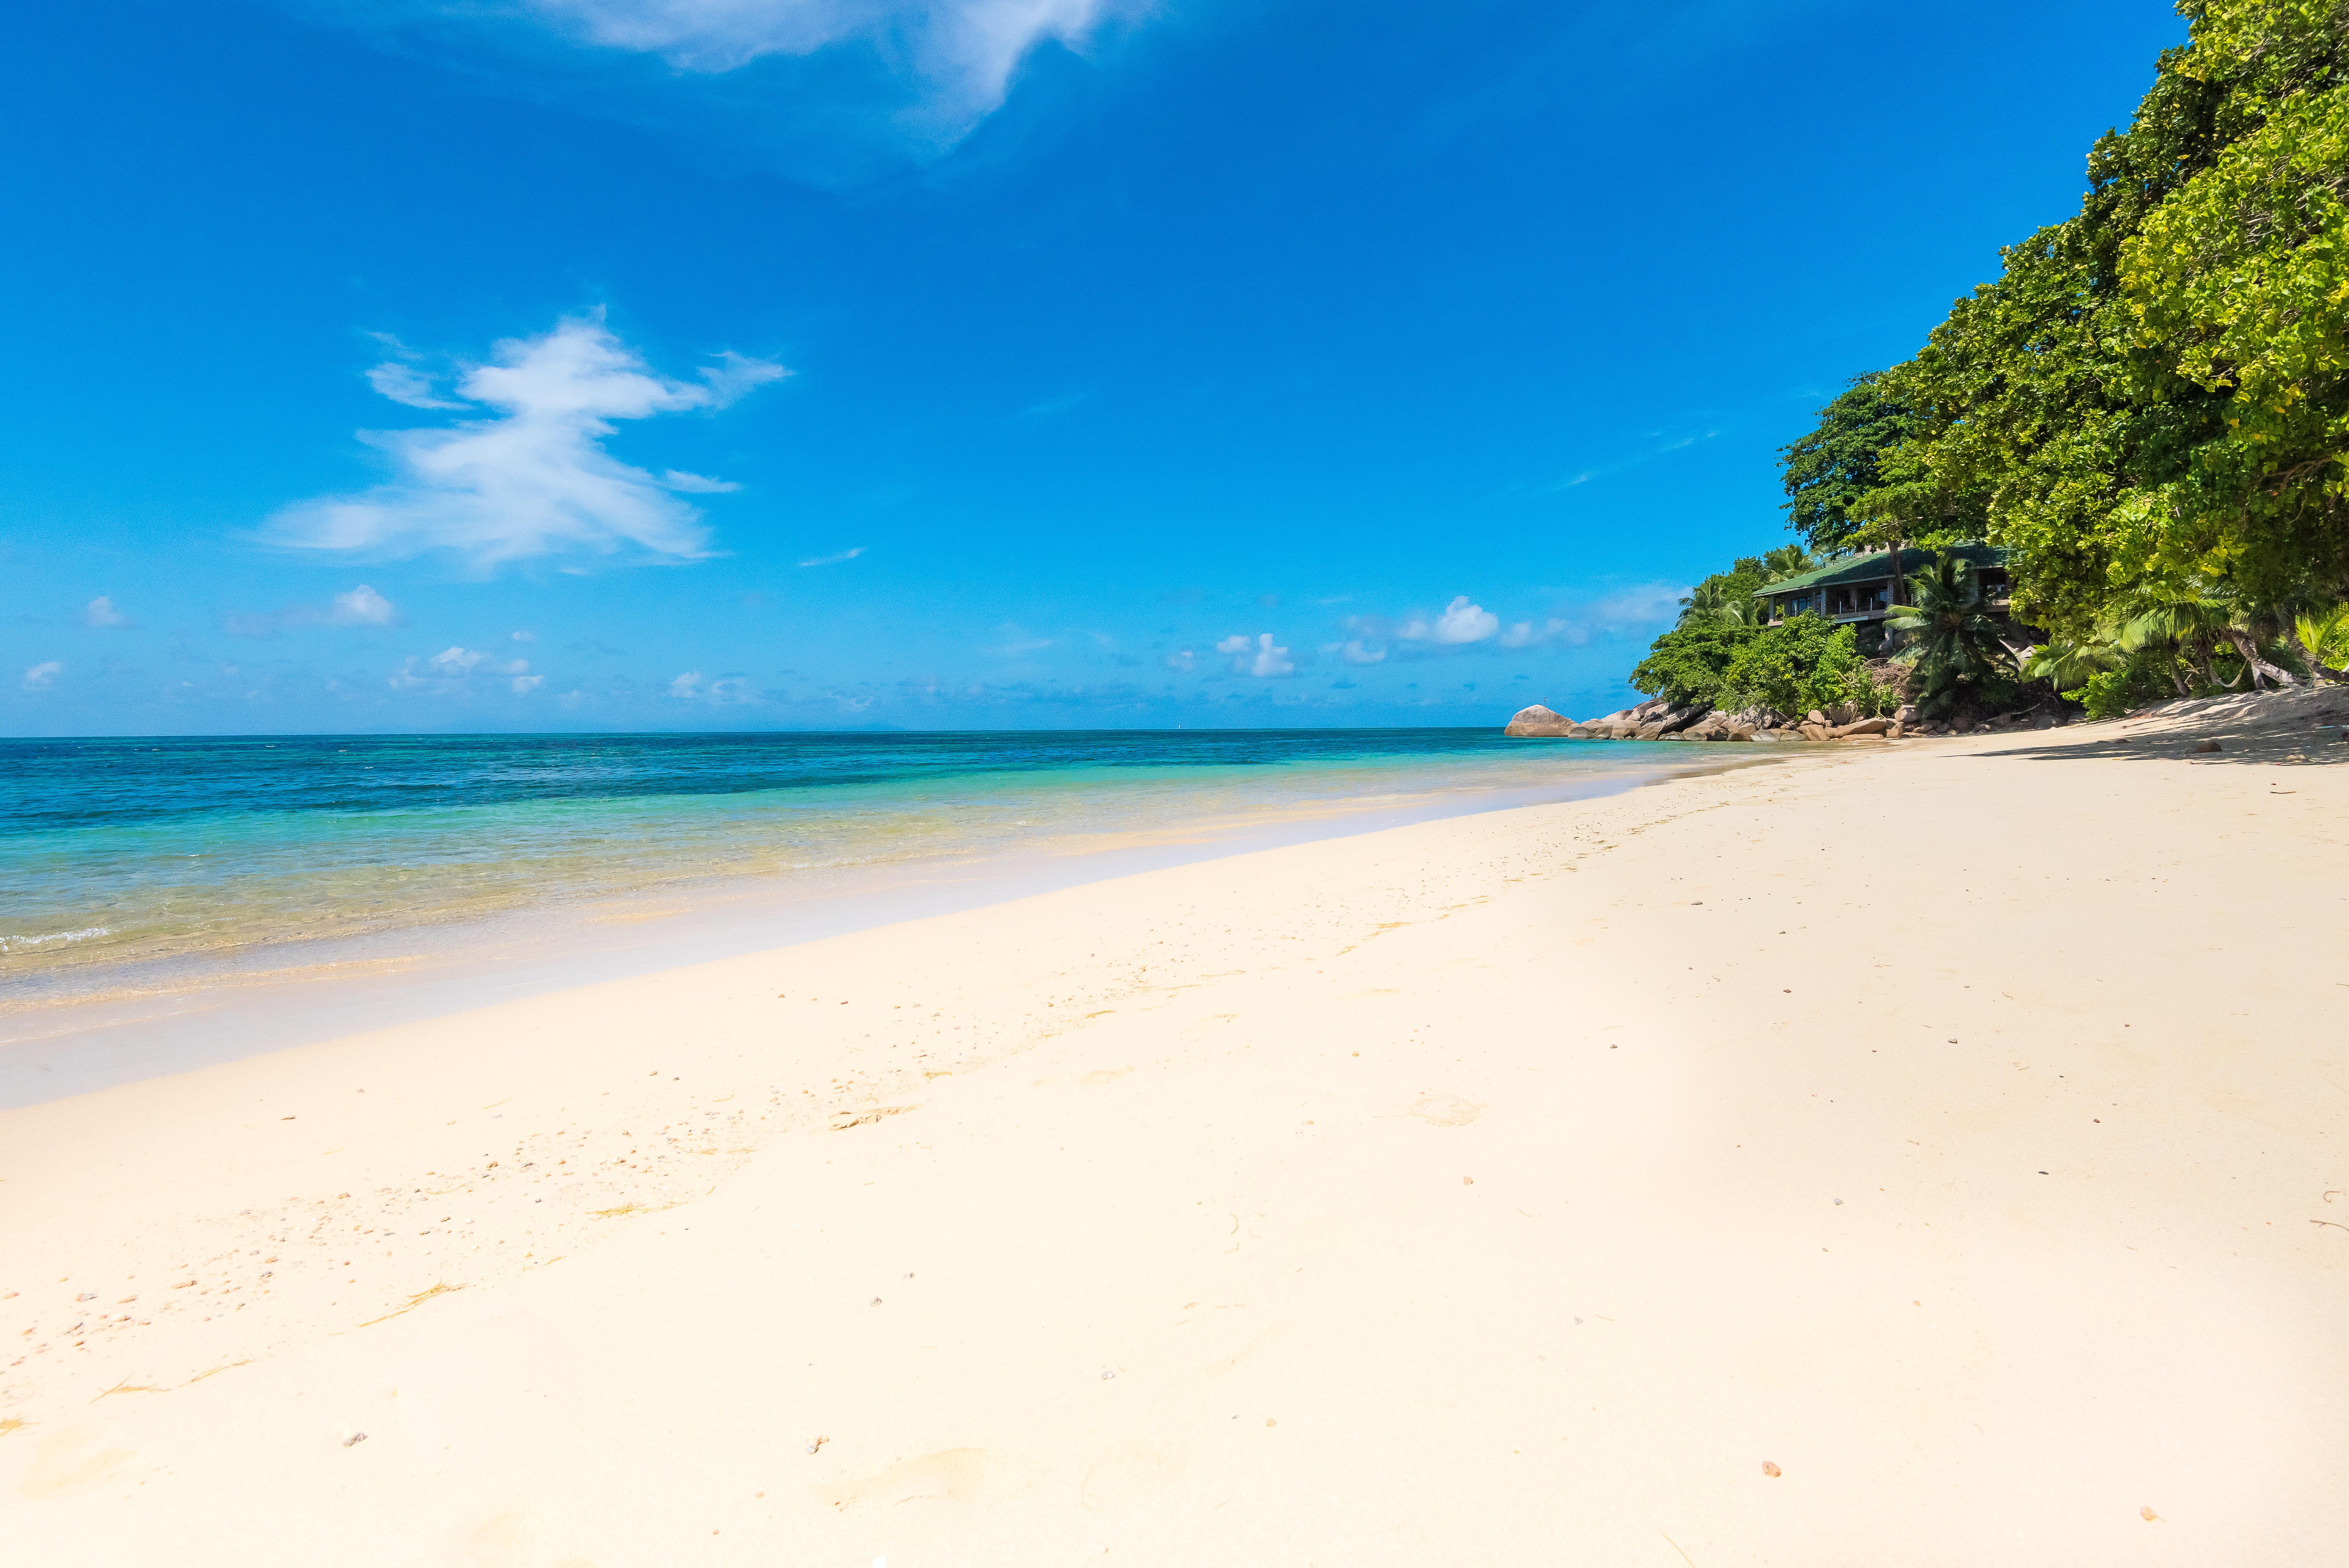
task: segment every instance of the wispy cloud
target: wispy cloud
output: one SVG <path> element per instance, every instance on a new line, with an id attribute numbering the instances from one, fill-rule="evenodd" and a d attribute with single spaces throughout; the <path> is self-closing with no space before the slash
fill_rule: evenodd
<path id="1" fill-rule="evenodd" d="M 1166 654 L 1161 661 L 1167 670 L 1185 673 L 1192 672 L 1195 667 L 1196 656 L 1193 649 L 1186 649 Z"/>
<path id="2" fill-rule="evenodd" d="M 388 679 L 388 684 L 396 691 L 419 691 L 450 696 L 470 691 L 473 676 L 502 678 L 515 694 L 525 694 L 538 688 L 543 678 L 532 673 L 528 659 L 500 660 L 485 652 L 455 645 L 431 656 L 409 656 Z"/>
<path id="3" fill-rule="evenodd" d="M 61 661 L 48 660 L 31 665 L 23 673 L 21 683 L 25 690 L 36 691 L 49 690 L 65 667 Z"/>
<path id="4" fill-rule="evenodd" d="M 395 337 L 385 334 L 373 335 L 392 357 L 370 368 L 365 374 L 370 387 L 381 396 L 407 406 L 429 410 L 455 410 L 466 406 L 462 403 L 443 399 L 436 394 L 433 379 L 417 365 L 422 357 Z"/>
<path id="5" fill-rule="evenodd" d="M 669 683 L 667 695 L 677 701 L 714 705 L 756 705 L 762 700 L 751 689 L 746 677 L 729 675 L 708 680 L 698 670 L 681 673 Z"/>
<path id="6" fill-rule="evenodd" d="M 1624 472 L 1716 438 L 1720 432 L 1714 429 L 1666 440 L 1658 434 L 1661 444 L 1624 460 L 1583 470 L 1564 480 L 1532 490 L 1535 496 L 1555 495 L 1596 481 Z"/>
<path id="7" fill-rule="evenodd" d="M 803 568 L 833 565 L 854 559 L 865 553 L 866 546 L 856 546 L 831 555 L 802 560 L 797 564 Z"/>
<path id="8" fill-rule="evenodd" d="M 1516 622 L 1497 639 L 1500 647 L 1515 649 L 1549 645 L 1583 646 L 1596 638 L 1627 632 L 1642 635 L 1671 619 L 1689 588 L 1658 582 L 1627 587 L 1594 599 L 1563 605 L 1543 619 Z"/>
<path id="9" fill-rule="evenodd" d="M 1089 401 L 1094 394 L 1089 390 L 1066 394 L 1047 399 L 1022 409 L 1006 418 L 1008 423 L 1030 423 L 1043 421 Z"/>
<path id="10" fill-rule="evenodd" d="M 126 628 L 135 627 L 137 623 L 128 616 L 118 609 L 109 597 L 102 595 L 91 599 L 85 607 L 83 617 L 86 625 L 94 628 Z"/>
<path id="11" fill-rule="evenodd" d="M 360 433 L 393 464 L 399 477 L 360 495 L 320 498 L 287 508 L 268 521 L 265 536 L 288 546 L 390 559 L 447 550 L 486 570 L 506 561 L 573 553 L 678 561 L 708 555 L 702 515 L 676 493 L 707 493 L 729 488 L 725 483 L 672 470 L 661 477 L 622 462 L 604 450 L 616 421 L 722 406 L 787 372 L 771 362 L 728 354 L 692 382 L 660 378 L 605 327 L 598 315 L 564 320 L 543 336 L 500 342 L 490 363 L 461 368 L 454 379 L 457 398 L 497 412 L 442 428 Z M 378 390 L 410 406 L 439 407 L 437 381 L 403 358 L 389 375 L 369 375 Z"/>
<path id="12" fill-rule="evenodd" d="M 860 40 L 873 44 L 912 76 L 923 97 L 917 115 L 943 140 L 958 137 L 1001 103 L 1013 70 L 1032 47 L 1048 37 L 1076 47 L 1113 11 L 1143 8 L 1113 0 L 521 0 L 521 8 L 564 36 L 585 45 L 656 55 L 678 71 L 723 73 L 771 56 L 808 56 L 833 45 Z"/>
<path id="13" fill-rule="evenodd" d="M 663 471 L 659 483 L 666 488 L 676 492 L 694 493 L 730 493 L 741 489 L 740 483 L 696 474 L 674 469 Z"/>
<path id="14" fill-rule="evenodd" d="M 1007 657 L 1017 657 L 1054 646 L 1054 639 L 1037 636 L 1029 632 L 1016 623 L 1007 623 L 1002 628 L 1006 640 L 995 648 L 995 652 Z"/>

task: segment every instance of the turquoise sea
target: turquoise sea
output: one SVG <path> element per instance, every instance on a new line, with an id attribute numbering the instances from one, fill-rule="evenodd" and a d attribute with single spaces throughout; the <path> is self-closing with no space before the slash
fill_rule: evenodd
<path id="1" fill-rule="evenodd" d="M 1137 866 L 1136 851 L 1174 859 L 1422 817 L 1604 791 L 1686 760 L 1679 746 L 1510 741 L 1487 729 L 1131 732 L 291 737 L 0 741 L 0 1018 L 94 1000 L 204 991 L 237 981 L 457 948 L 483 951 L 522 929 L 591 921 L 606 935 L 634 920 L 730 907 L 764 912 L 860 888 L 968 881 L 992 868 L 1051 865 L 1061 884 Z"/>

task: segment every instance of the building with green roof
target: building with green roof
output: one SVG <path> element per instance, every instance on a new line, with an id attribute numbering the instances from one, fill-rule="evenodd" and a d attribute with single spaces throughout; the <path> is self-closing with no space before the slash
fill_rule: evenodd
<path id="1" fill-rule="evenodd" d="M 1867 627 L 1884 621 L 1905 596 L 1897 592 L 1906 581 L 1929 568 L 1940 552 L 1922 548 L 1904 548 L 1896 563 L 1890 551 L 1841 558 L 1807 573 L 1770 584 L 1755 593 L 1765 623 L 1775 625 L 1794 615 L 1814 612 L 1835 623 Z M 1983 543 L 1952 545 L 1952 553 L 1971 563 L 1989 609 L 2002 615 L 2008 611 L 2010 586 L 2006 552 Z"/>

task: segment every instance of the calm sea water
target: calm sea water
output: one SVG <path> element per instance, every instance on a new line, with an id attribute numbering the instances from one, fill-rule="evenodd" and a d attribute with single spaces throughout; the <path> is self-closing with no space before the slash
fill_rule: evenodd
<path id="1" fill-rule="evenodd" d="M 1139 844 L 1208 843 L 1273 825 L 1411 805 L 1474 809 L 1487 799 L 1660 767 L 1664 747 L 1510 742 L 1487 730 L 886 734 L 566 735 L 0 741 L 0 981 L 15 1004 L 47 1006 L 140 975 L 236 962 L 299 963 L 302 954 L 374 932 L 449 930 L 520 910 L 622 909 L 740 892 L 874 870 L 905 872 L 1016 856 L 1063 857 Z"/>

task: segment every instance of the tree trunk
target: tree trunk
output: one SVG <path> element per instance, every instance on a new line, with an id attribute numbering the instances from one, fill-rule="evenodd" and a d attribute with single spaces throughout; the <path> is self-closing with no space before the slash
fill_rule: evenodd
<path id="1" fill-rule="evenodd" d="M 2298 685 L 2296 677 L 2263 659 L 2258 652 L 2255 641 L 2248 631 L 2230 627 L 2223 634 L 2235 648 L 2251 673 L 2253 689 L 2260 690 L 2262 677 L 2281 689 Z"/>
<path id="2" fill-rule="evenodd" d="M 2279 639 L 2320 679 L 2325 669 L 2299 637 L 2294 618 L 2287 610 L 2280 610 L 2277 617 Z"/>

